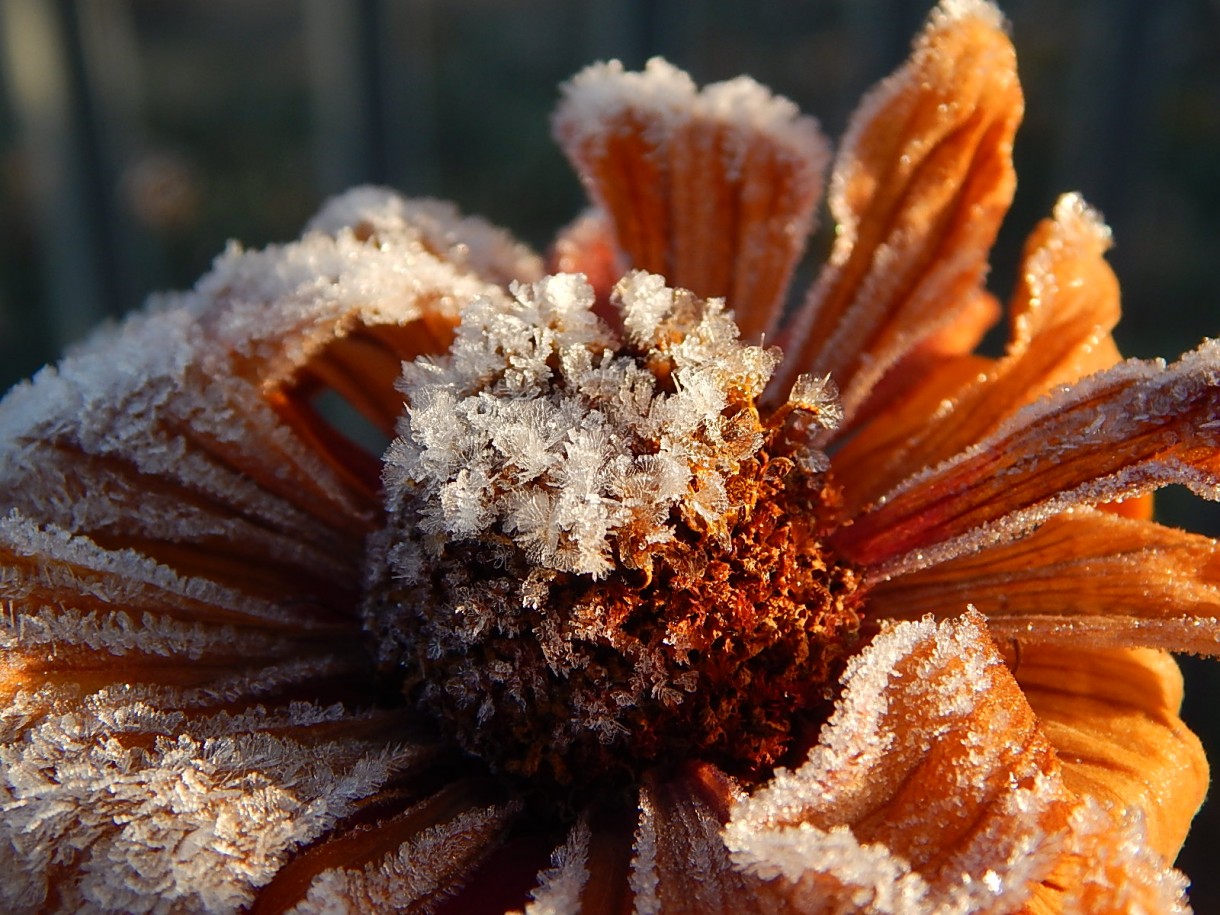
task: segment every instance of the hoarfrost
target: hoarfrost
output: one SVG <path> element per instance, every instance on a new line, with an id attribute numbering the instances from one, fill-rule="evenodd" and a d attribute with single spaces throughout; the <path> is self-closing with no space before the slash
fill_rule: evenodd
<path id="1" fill-rule="evenodd" d="M 776 361 L 772 352 L 738 343 L 736 327 L 718 300 L 702 301 L 685 291 L 669 289 L 661 277 L 635 272 L 623 279 L 614 291 L 622 307 L 627 350 L 595 315 L 593 291 L 581 276 L 559 274 L 529 286 L 514 286 L 514 303 L 484 297 L 474 300 L 465 312 L 448 357 L 422 359 L 405 366 L 400 388 L 410 404 L 385 461 L 384 477 L 391 513 L 416 505 L 424 532 L 457 540 L 509 536 L 537 566 L 603 577 L 617 558 L 672 537 L 671 511 L 701 529 L 735 508 L 724 483 L 763 443 L 757 431 L 744 436 L 734 417 L 760 393 Z M 632 537 L 630 550 L 618 542 L 623 534 Z"/>

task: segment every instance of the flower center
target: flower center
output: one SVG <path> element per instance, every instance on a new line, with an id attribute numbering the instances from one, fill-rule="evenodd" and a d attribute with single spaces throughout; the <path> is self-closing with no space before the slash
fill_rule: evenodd
<path id="1" fill-rule="evenodd" d="M 376 642 L 379 660 L 413 702 L 499 771 L 569 783 L 629 777 L 660 761 L 699 757 L 744 775 L 767 772 L 819 722 L 861 626 L 856 576 L 821 545 L 837 506 L 824 455 L 810 444 L 813 433 L 837 422 L 837 401 L 829 383 L 802 378 L 784 408 L 761 418 L 756 403 L 778 359 L 773 351 L 743 344 L 721 302 L 666 288 L 659 277 L 634 272 L 617 285 L 613 299 L 622 316 L 621 335 L 594 317 L 594 294 L 581 277 L 562 275 L 514 290 L 515 300 L 478 300 L 468 308 L 448 356 L 406 365 L 401 386 L 409 405 L 385 464 L 388 524 L 371 544 L 366 626 Z"/>

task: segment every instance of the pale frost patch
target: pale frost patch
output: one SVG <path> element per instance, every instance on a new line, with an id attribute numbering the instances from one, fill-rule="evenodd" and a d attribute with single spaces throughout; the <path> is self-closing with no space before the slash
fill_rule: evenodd
<path id="1" fill-rule="evenodd" d="M 0 864 L 13 878 L 0 882 L 0 898 L 11 911 L 27 911 L 43 904 L 52 876 L 67 867 L 75 879 L 57 884 L 58 904 L 67 909 L 109 912 L 233 911 L 252 902 L 254 891 L 274 875 L 293 849 L 323 833 L 406 762 L 411 753 L 362 740 L 304 741 L 293 735 L 319 723 L 340 723 L 350 717 L 338 707 L 320 708 L 303 702 L 275 710 L 193 717 L 173 709 L 154 708 L 109 690 L 43 715 L 35 723 L 12 730 L 0 750 Z M 37 698 L 19 696 L 5 716 L 20 718 L 20 706 Z"/>

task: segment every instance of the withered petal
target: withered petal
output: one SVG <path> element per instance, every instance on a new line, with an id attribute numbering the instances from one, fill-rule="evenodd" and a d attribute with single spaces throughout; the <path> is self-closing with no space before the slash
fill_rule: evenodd
<path id="1" fill-rule="evenodd" d="M 744 339 L 756 341 L 777 319 L 790 278 L 810 231 L 830 151 L 814 120 L 800 114 L 794 105 L 745 77 L 696 89 L 689 76 L 656 58 L 641 73 L 626 73 L 617 62 L 589 67 L 564 86 L 564 96 L 554 118 L 554 134 L 580 176 L 592 200 L 611 217 L 619 245 L 634 268 L 665 275 L 668 282 L 704 297 L 725 297 L 736 315 Z"/>
<path id="2" fill-rule="evenodd" d="M 1111 513 L 1082 508 L 1051 518 L 1040 527 L 1017 540 L 880 583 L 870 594 L 870 609 L 883 618 L 918 618 L 926 614 L 955 615 L 971 605 L 989 617 L 989 629 L 998 640 L 1017 640 L 1024 644 L 1053 644 L 1097 647 L 1144 646 L 1207 654 L 1220 654 L 1220 546 L 1210 538 Z"/>
<path id="3" fill-rule="evenodd" d="M 951 621 L 903 623 L 884 630 L 847 668 L 842 697 L 806 763 L 794 772 L 779 771 L 772 781 L 735 806 L 725 834 L 738 865 L 763 878 L 782 877 L 811 911 L 915 912 L 934 910 L 1015 911 L 1057 864 L 1060 836 L 1077 801 L 1060 780 L 1058 762 L 1022 693 L 987 636 L 980 616 L 972 613 Z"/>
<path id="4" fill-rule="evenodd" d="M 1119 318 L 1117 281 L 1103 256 L 1110 243 L 1109 232 L 1098 216 L 1075 195 L 1066 195 L 1056 204 L 1053 219 L 1042 222 L 1027 241 L 1020 282 L 1011 302 L 1011 337 L 1006 355 L 964 381 L 958 390 L 937 391 L 937 399 L 925 398 L 922 404 L 894 401 L 864 425 L 836 457 L 836 474 L 845 491 L 849 510 L 869 504 L 910 475 L 941 462 L 993 432 L 1012 413 L 1057 386 L 1120 361 L 1109 332 Z"/>
<path id="5" fill-rule="evenodd" d="M 936 10 L 915 43 L 912 58 L 864 99 L 847 132 L 832 175 L 830 205 L 838 227 L 832 255 L 798 316 L 779 338 L 788 358 L 773 380 L 772 392 L 782 399 L 799 373 L 833 374 L 842 392 L 848 427 L 878 381 L 924 340 L 955 322 L 960 311 L 969 307 L 986 269 L 987 255 L 1012 197 L 1015 181 L 1011 161 L 1011 142 L 1023 109 L 1014 53 L 997 10 L 988 3 L 946 3 Z"/>
<path id="6" fill-rule="evenodd" d="M 1220 342 L 1208 341 L 1172 365 L 1131 360 L 1065 388 L 1017 412 L 985 440 L 933 468 L 909 478 L 837 532 L 833 540 L 848 558 L 869 568 L 868 576 L 874 583 L 1008 541 L 1068 508 L 1133 497 L 1171 483 L 1183 483 L 1205 498 L 1220 498 L 1220 349 Z"/>

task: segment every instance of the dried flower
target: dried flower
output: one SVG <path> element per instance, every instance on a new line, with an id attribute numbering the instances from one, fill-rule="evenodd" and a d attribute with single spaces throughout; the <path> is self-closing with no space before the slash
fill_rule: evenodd
<path id="1" fill-rule="evenodd" d="M 118 912 L 615 911 L 1181 911 L 1185 879 L 1169 868 L 1207 785 L 1202 749 L 1177 716 L 1182 679 L 1165 649 L 1220 654 L 1220 562 L 1214 541 L 1151 523 L 1147 492 L 1170 482 L 1220 496 L 1220 347 L 1208 342 L 1176 363 L 1121 361 L 1109 333 L 1119 314 L 1105 226 L 1074 195 L 1032 234 L 1010 307 L 1011 341 L 999 359 L 971 352 L 1000 308 L 982 286 L 988 251 L 1015 186 L 1009 151 L 1023 102 L 999 12 L 979 0 L 944 0 L 917 41 L 910 61 L 865 99 L 833 166 L 829 197 L 838 232 L 830 260 L 794 318 L 779 322 L 787 286 L 811 225 L 829 152 L 814 122 L 746 78 L 702 89 L 660 60 L 638 74 L 596 65 L 569 82 L 553 126 L 596 206 L 560 235 L 549 265 L 502 233 L 443 204 L 361 189 L 330 202 L 298 242 L 253 253 L 232 246 L 193 291 L 158 302 L 12 391 L 0 406 L 0 564 L 4 593 L 0 794 L 5 910 Z M 394 441 L 380 462 L 329 422 L 319 402 L 336 392 Z"/>

